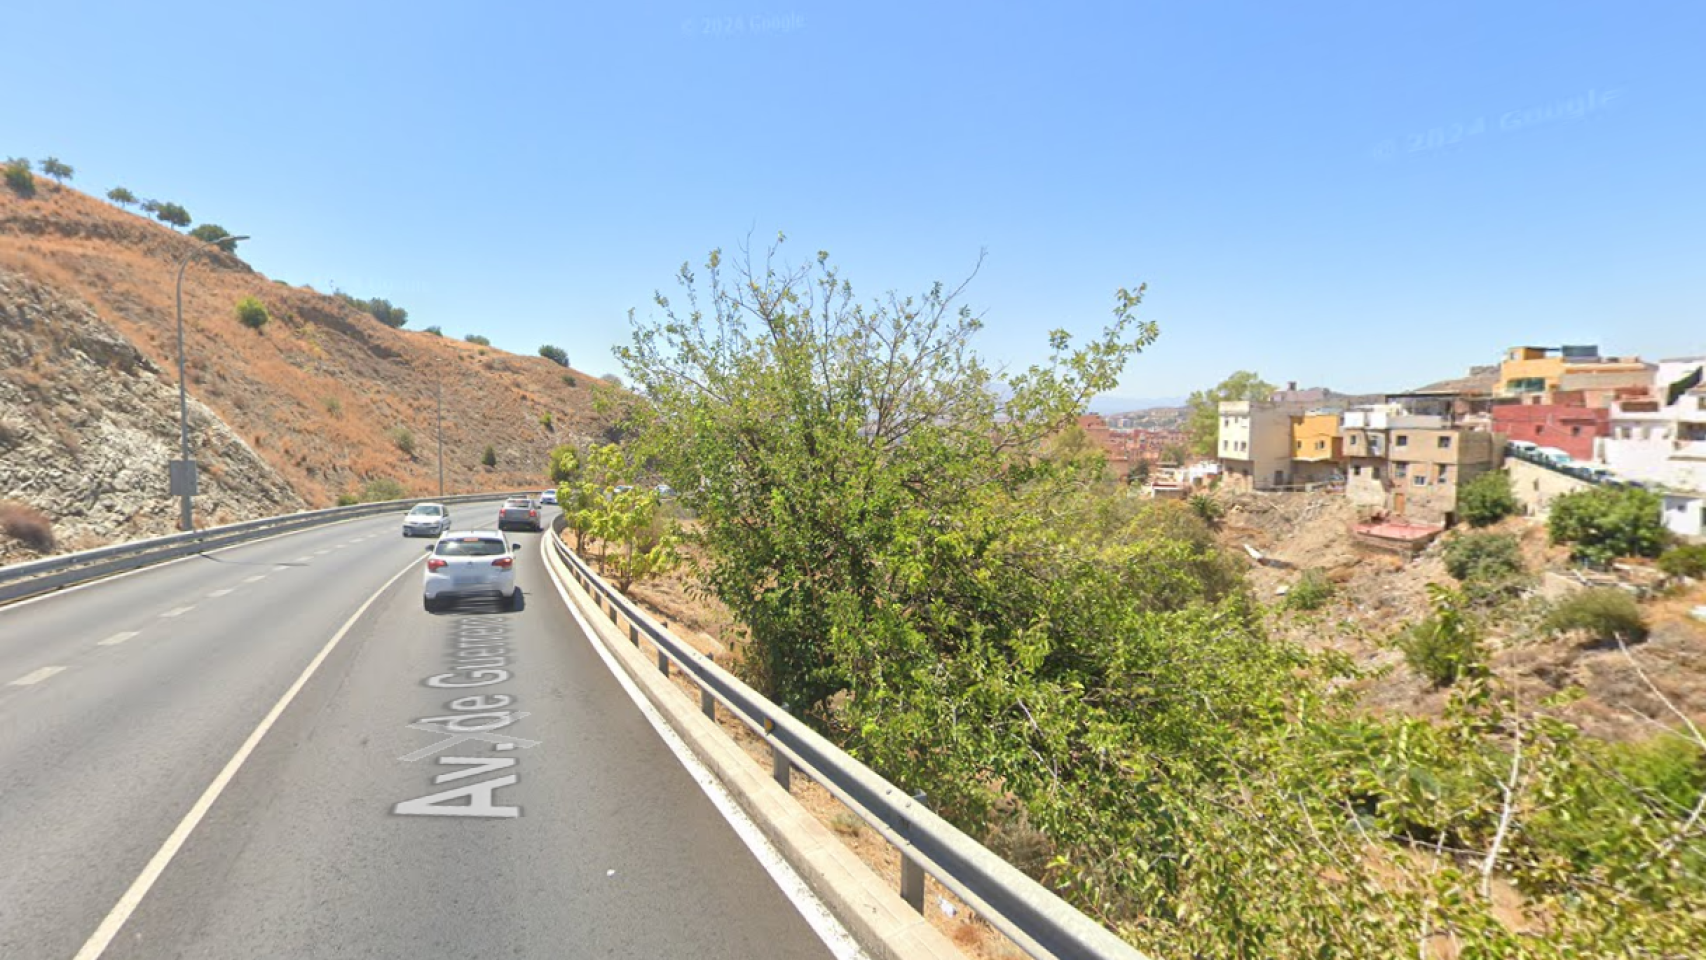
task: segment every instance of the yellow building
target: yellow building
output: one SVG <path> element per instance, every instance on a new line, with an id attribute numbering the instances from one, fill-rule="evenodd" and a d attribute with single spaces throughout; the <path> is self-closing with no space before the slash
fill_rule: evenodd
<path id="1" fill-rule="evenodd" d="M 1635 358 L 1600 357 L 1596 346 L 1570 346 L 1562 347 L 1520 346 L 1508 349 L 1500 368 L 1498 394 L 1502 396 L 1532 396 L 1545 401 L 1561 388 L 1589 389 L 1602 379 L 1607 386 L 1621 386 L 1639 381 L 1650 375 L 1651 366 Z M 1577 383 L 1564 384 L 1567 377 Z"/>
<path id="2" fill-rule="evenodd" d="M 1335 413 L 1295 415 L 1291 417 L 1293 475 L 1292 482 L 1302 484 L 1344 478 L 1344 460 L 1339 415 Z"/>

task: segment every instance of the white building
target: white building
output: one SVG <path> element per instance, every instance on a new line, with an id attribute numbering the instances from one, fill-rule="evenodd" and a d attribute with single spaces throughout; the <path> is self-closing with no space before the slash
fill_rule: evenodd
<path id="1" fill-rule="evenodd" d="M 1706 356 L 1660 362 L 1652 395 L 1615 401 L 1611 409 L 1608 436 L 1595 440 L 1595 457 L 1619 476 L 1681 491 L 1706 492 Z"/>
<path id="2" fill-rule="evenodd" d="M 1253 401 L 1224 401 L 1219 404 L 1220 421 L 1218 435 L 1217 456 L 1222 468 L 1222 482 L 1238 489 L 1268 489 L 1287 485 L 1290 481 L 1292 442 L 1291 416 L 1304 411 L 1306 404 Z"/>

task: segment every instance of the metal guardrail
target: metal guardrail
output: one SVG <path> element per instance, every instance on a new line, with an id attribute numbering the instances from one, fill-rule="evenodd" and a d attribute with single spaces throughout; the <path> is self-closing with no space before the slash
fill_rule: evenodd
<path id="1" fill-rule="evenodd" d="M 512 495 L 506 491 L 436 498 L 423 497 L 302 512 L 129 542 L 0 567 L 0 604 L 176 558 L 220 548 L 263 536 L 354 518 L 403 510 L 419 502 L 456 503 L 478 502 Z"/>
<path id="2" fill-rule="evenodd" d="M 701 689 L 701 711 L 713 719 L 718 701 L 770 744 L 773 779 L 788 790 L 791 770 L 796 768 L 829 791 L 902 854 L 901 894 L 916 910 L 923 911 L 923 874 L 928 873 L 1031 956 L 1040 960 L 1147 960 L 1145 955 L 937 815 L 916 798 L 887 781 L 659 625 L 589 568 L 562 540 L 563 519 L 559 516 L 553 524 L 552 547 L 611 622 L 627 621 L 629 640 L 637 646 L 642 633 L 657 649 L 658 669 L 667 675 L 674 666 Z"/>

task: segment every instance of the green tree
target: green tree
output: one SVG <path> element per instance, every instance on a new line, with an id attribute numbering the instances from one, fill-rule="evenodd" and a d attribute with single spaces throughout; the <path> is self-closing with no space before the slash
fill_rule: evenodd
<path id="1" fill-rule="evenodd" d="M 1204 456 L 1212 456 L 1216 454 L 1220 419 L 1219 403 L 1230 401 L 1258 401 L 1270 399 L 1276 388 L 1260 378 L 1257 373 L 1250 371 L 1237 371 L 1212 389 L 1192 392 L 1187 401 L 1187 431 L 1189 435 L 1191 452 Z"/>
<path id="2" fill-rule="evenodd" d="M 622 378 L 618 374 L 612 373 L 607 373 L 602 375 L 600 379 L 616 387 L 622 387 L 624 382 Z"/>
<path id="3" fill-rule="evenodd" d="M 405 426 L 400 425 L 393 428 L 390 435 L 394 443 L 401 452 L 413 459 L 416 452 L 416 439 L 413 433 Z"/>
<path id="4" fill-rule="evenodd" d="M 179 204 L 168 202 L 159 202 L 153 211 L 155 218 L 161 221 L 180 228 L 188 226 L 193 219 L 187 210 Z"/>
<path id="5" fill-rule="evenodd" d="M 1146 485 L 1150 481 L 1153 467 L 1150 461 L 1146 459 L 1141 459 L 1134 462 L 1127 475 L 1127 482 L 1134 485 Z"/>
<path id="6" fill-rule="evenodd" d="M 140 201 L 140 208 L 144 213 L 157 216 L 162 209 L 164 205 L 161 201 L 150 199 Z"/>
<path id="7" fill-rule="evenodd" d="M 1436 687 L 1448 686 L 1483 669 L 1485 660 L 1481 632 L 1467 606 L 1467 599 L 1463 593 L 1435 584 L 1428 584 L 1431 611 L 1427 617 L 1404 632 L 1398 644 L 1410 665 Z"/>
<path id="8" fill-rule="evenodd" d="M 539 347 L 539 355 L 563 367 L 568 367 L 570 363 L 567 353 L 562 348 L 546 344 Z"/>
<path id="9" fill-rule="evenodd" d="M 564 444 L 553 448 L 549 453 L 548 474 L 553 484 L 562 484 L 571 482 L 577 479 L 581 468 L 581 456 L 579 451 L 574 445 Z"/>
<path id="10" fill-rule="evenodd" d="M 1502 469 L 1481 474 L 1460 486 L 1457 499 L 1458 511 L 1463 520 L 1476 527 L 1486 527 L 1518 512 L 1519 506 L 1512 489 L 1508 473 Z"/>
<path id="11" fill-rule="evenodd" d="M 442 336 L 442 328 L 437 325 L 434 325 L 423 328 L 422 332 L 434 336 Z"/>
<path id="12" fill-rule="evenodd" d="M 1524 572 L 1519 542 L 1513 534 L 1468 533 L 1453 537 L 1444 545 L 1443 560 L 1447 570 L 1455 579 L 1465 583 L 1473 582 L 1490 583 L 1505 581 Z"/>
<path id="13" fill-rule="evenodd" d="M 34 196 L 36 189 L 31 161 L 21 158 L 10 158 L 5 162 L 3 176 L 7 186 L 20 196 L 26 198 Z"/>
<path id="14" fill-rule="evenodd" d="M 1680 545 L 1667 550 L 1658 558 L 1658 566 L 1667 576 L 1697 578 L 1706 577 L 1706 543 L 1705 544 Z"/>
<path id="15" fill-rule="evenodd" d="M 138 203 L 136 196 L 127 188 L 120 186 L 108 191 L 107 198 L 117 205 L 127 208 Z"/>
<path id="16" fill-rule="evenodd" d="M 491 341 L 487 337 L 476 334 L 467 334 L 464 338 L 465 342 L 481 346 L 491 346 Z"/>
<path id="17" fill-rule="evenodd" d="M 73 178 L 74 168 L 55 157 L 49 157 L 41 160 L 41 171 L 46 175 L 52 178 L 60 184 Z"/>
<path id="18" fill-rule="evenodd" d="M 270 314 L 264 303 L 256 297 L 248 296 L 242 299 L 236 304 L 235 313 L 241 324 L 258 333 L 262 332 L 264 328 L 270 320 Z"/>
<path id="19" fill-rule="evenodd" d="M 239 241 L 231 239 L 233 235 L 224 228 L 216 224 L 208 223 L 203 223 L 190 231 L 189 235 L 193 238 L 217 246 L 224 251 L 230 253 L 235 251 Z"/>
<path id="20" fill-rule="evenodd" d="M 495 448 L 491 445 L 487 445 L 482 456 L 481 463 L 488 468 L 494 468 L 497 464 L 498 460 Z"/>
<path id="21" fill-rule="evenodd" d="M 1638 487 L 1613 487 L 1597 486 L 1561 496 L 1552 503 L 1548 523 L 1549 536 L 1554 544 L 1570 544 L 1572 558 L 1578 561 L 1602 566 L 1623 557 L 1658 557 L 1672 538 L 1662 521 L 1662 499 L 1656 494 Z"/>
<path id="22" fill-rule="evenodd" d="M 407 324 L 408 314 L 404 308 L 391 304 L 388 300 L 381 298 L 374 298 L 366 302 L 365 308 L 368 313 L 385 325 L 394 328 L 401 328 Z"/>

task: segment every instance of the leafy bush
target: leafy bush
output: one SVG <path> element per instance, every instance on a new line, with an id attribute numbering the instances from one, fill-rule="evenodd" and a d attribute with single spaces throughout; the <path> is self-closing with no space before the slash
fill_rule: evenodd
<path id="1" fill-rule="evenodd" d="M 230 253 L 235 251 L 239 241 L 230 239 L 233 235 L 223 227 L 212 223 L 203 223 L 190 231 L 189 235 L 194 238 L 218 247 L 225 252 Z"/>
<path id="2" fill-rule="evenodd" d="M 242 324 L 258 333 L 262 331 L 271 318 L 266 305 L 256 297 L 248 296 L 238 302 L 235 309 L 236 316 Z"/>
<path id="3" fill-rule="evenodd" d="M 344 493 L 339 495 L 336 501 L 336 505 L 341 507 L 355 505 L 362 502 L 360 495 L 349 493 Z"/>
<path id="4" fill-rule="evenodd" d="M 497 464 L 497 456 L 493 445 L 487 445 L 481 459 L 481 463 L 488 468 L 494 468 Z"/>
<path id="5" fill-rule="evenodd" d="M 41 161 L 41 169 L 44 174 L 52 178 L 58 183 L 62 183 L 73 178 L 74 168 L 55 157 L 47 157 Z"/>
<path id="6" fill-rule="evenodd" d="M 623 386 L 623 381 L 621 377 L 614 373 L 606 373 L 601 376 L 601 379 L 615 386 L 619 387 Z"/>
<path id="7" fill-rule="evenodd" d="M 1511 486 L 1509 474 L 1502 470 L 1480 474 L 1461 486 L 1458 492 L 1457 506 L 1459 515 L 1472 526 L 1480 527 L 1488 526 L 1518 512 L 1519 506 Z"/>
<path id="8" fill-rule="evenodd" d="M 538 351 L 539 355 L 563 367 L 568 367 L 570 363 L 567 353 L 562 349 L 553 345 L 546 344 L 539 347 Z"/>
<path id="9" fill-rule="evenodd" d="M 328 413 L 335 417 L 341 417 L 343 410 L 341 402 L 337 397 L 329 396 L 325 398 L 324 405 Z"/>
<path id="10" fill-rule="evenodd" d="M 1679 545 L 1664 552 L 1658 559 L 1657 564 L 1660 569 L 1669 576 L 1699 578 L 1706 577 L 1706 543 L 1693 545 Z"/>
<path id="11" fill-rule="evenodd" d="M 56 541 L 51 520 L 38 510 L 25 504 L 14 502 L 0 502 L 0 531 L 39 553 L 50 553 L 55 549 Z"/>
<path id="12" fill-rule="evenodd" d="M 399 482 L 390 478 L 376 478 L 369 481 L 364 487 L 361 498 L 363 502 L 388 502 L 404 499 L 406 492 Z"/>
<path id="13" fill-rule="evenodd" d="M 128 207 L 137 203 L 137 198 L 131 191 L 121 186 L 108 191 L 107 198 L 114 203 L 122 207 Z"/>
<path id="14" fill-rule="evenodd" d="M 408 317 L 407 311 L 403 308 L 392 304 L 387 300 L 382 298 L 361 299 L 334 288 L 332 295 L 341 302 L 355 309 L 368 314 L 389 327 L 400 328 L 406 324 Z"/>
<path id="15" fill-rule="evenodd" d="M 422 332 L 430 335 L 442 337 L 442 328 L 437 325 L 425 327 Z"/>
<path id="16" fill-rule="evenodd" d="M 1221 501 L 1207 494 L 1199 493 L 1191 496 L 1187 501 L 1192 511 L 1205 522 L 1212 526 L 1218 524 L 1224 517 L 1226 513 L 1226 507 Z"/>
<path id="17" fill-rule="evenodd" d="M 1284 598 L 1284 605 L 1287 609 L 1307 611 L 1317 610 L 1326 604 L 1336 593 L 1335 586 L 1320 569 L 1311 568 L 1304 572 L 1297 583 L 1292 586 Z"/>
<path id="18" fill-rule="evenodd" d="M 1448 686 L 1481 668 L 1485 661 L 1480 631 L 1467 608 L 1467 602 L 1463 593 L 1429 583 L 1430 614 L 1401 633 L 1398 644 L 1410 666 L 1425 677 L 1435 687 Z"/>
<path id="19" fill-rule="evenodd" d="M 170 202 L 158 202 L 152 211 L 156 219 L 174 226 L 182 228 L 193 222 L 193 218 L 185 208 L 178 204 Z"/>
<path id="20" fill-rule="evenodd" d="M 474 334 L 467 334 L 464 338 L 465 342 L 481 346 L 490 346 L 491 342 L 488 338 L 482 335 Z"/>
<path id="21" fill-rule="evenodd" d="M 1662 500 L 1657 494 L 1637 487 L 1594 487 L 1564 495 L 1553 502 L 1548 523 L 1550 538 L 1554 544 L 1570 543 L 1572 559 L 1603 566 L 1621 557 L 1657 557 L 1669 541 L 1670 533 L 1662 524 Z"/>
<path id="22" fill-rule="evenodd" d="M 1480 533 L 1467 533 L 1452 538 L 1445 545 L 1443 560 L 1448 572 L 1460 582 L 1492 582 L 1504 580 L 1524 572 L 1519 542 L 1516 536 L 1508 534 Z"/>
<path id="23" fill-rule="evenodd" d="M 554 430 L 554 418 L 552 413 L 545 412 L 540 415 L 539 420 L 540 424 L 548 431 Z"/>
<path id="24" fill-rule="evenodd" d="M 578 380 L 573 374 L 564 374 L 562 377 L 563 383 L 570 388 L 574 388 L 578 386 Z"/>
<path id="25" fill-rule="evenodd" d="M 1579 591 L 1559 601 L 1547 615 L 1544 622 L 1545 629 L 1556 632 L 1583 631 L 1591 641 L 1606 641 L 1620 638 L 1627 642 L 1639 642 L 1648 636 L 1648 625 L 1635 600 L 1628 592 L 1616 587 L 1602 587 Z"/>
<path id="26" fill-rule="evenodd" d="M 413 458 L 416 452 L 416 439 L 412 432 L 407 427 L 399 425 L 390 431 L 390 436 L 397 448 L 406 455 Z"/>
<path id="27" fill-rule="evenodd" d="M 3 176 L 7 186 L 20 196 L 28 198 L 34 196 L 36 189 L 34 177 L 29 160 L 13 157 L 5 163 Z"/>

